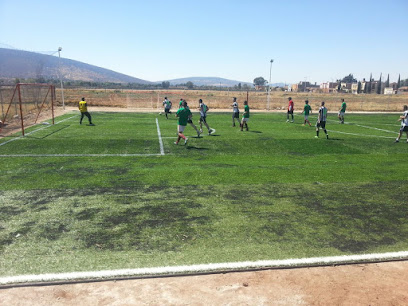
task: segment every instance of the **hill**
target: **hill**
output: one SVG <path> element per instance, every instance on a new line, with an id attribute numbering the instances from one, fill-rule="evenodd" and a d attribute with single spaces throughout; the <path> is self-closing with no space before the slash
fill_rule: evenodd
<path id="1" fill-rule="evenodd" d="M 181 78 L 177 79 L 167 80 L 166 81 L 170 82 L 170 85 L 175 85 L 184 84 L 188 82 L 192 82 L 194 85 L 201 86 L 216 86 L 231 87 L 239 84 L 240 82 L 242 85 L 246 84 L 252 87 L 251 83 L 239 81 L 216 77 L 188 77 L 186 78 Z"/>
<path id="2" fill-rule="evenodd" d="M 27 79 L 34 78 L 59 79 L 59 65 L 61 64 L 61 72 L 64 80 L 86 81 L 97 82 L 130 83 L 149 84 L 154 83 L 140 79 L 99 67 L 73 60 L 61 58 L 61 63 L 58 57 L 32 52 L 4 48 L 0 48 L 0 79 L 7 79 L 22 78 Z"/>

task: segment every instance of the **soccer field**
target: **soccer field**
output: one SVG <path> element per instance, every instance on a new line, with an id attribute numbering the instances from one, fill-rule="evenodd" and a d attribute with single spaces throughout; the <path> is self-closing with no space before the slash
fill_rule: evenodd
<path id="1" fill-rule="evenodd" d="M 79 115 L 72 113 L 56 118 L 56 125 L 38 125 L 26 130 L 26 137 L 14 135 L 0 139 L 0 254 L 0 276 L 31 274 L 183 265 L 391 252 L 408 250 L 408 208 L 404 194 L 407 182 L 406 171 L 403 166 L 408 150 L 404 135 L 400 143 L 393 143 L 399 129 L 398 114 L 346 114 L 346 124 L 339 124 L 335 114 L 330 114 L 327 123 L 329 139 L 321 132 L 317 140 L 314 127 L 302 126 L 303 116 L 295 116 L 295 123 L 286 123 L 286 113 L 251 113 L 248 132 L 232 126 L 231 113 L 210 113 L 207 121 L 214 131 L 209 137 L 204 129 L 203 137 L 197 138 L 194 129 L 187 125 L 188 145 L 175 145 L 177 121 L 173 116 L 169 119 L 157 114 L 91 112 L 95 126 L 88 126 L 86 117 L 79 126 Z M 199 117 L 195 113 L 194 120 L 196 126 Z"/>

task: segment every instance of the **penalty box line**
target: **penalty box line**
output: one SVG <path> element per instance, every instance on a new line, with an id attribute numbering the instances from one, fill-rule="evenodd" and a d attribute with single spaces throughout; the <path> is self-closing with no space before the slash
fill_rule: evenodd
<path id="1" fill-rule="evenodd" d="M 165 155 L 163 142 L 160 129 L 159 123 L 156 117 L 156 123 L 160 149 L 160 153 L 154 154 L 96 154 L 16 154 L 0 155 L 0 157 L 144 157 L 157 156 L 161 156 Z M 0 145 L 1 146 L 7 143 L 23 138 L 23 136 L 19 136 L 19 137 L 12 139 L 1 144 Z M 29 135 L 36 132 L 44 129 L 50 127 L 49 125 L 45 127 L 41 128 L 26 134 Z M 66 121 L 77 116 L 73 116 L 66 119 L 60 121 L 55 124 L 57 124 Z"/>
<path id="2" fill-rule="evenodd" d="M 0 277 L 0 285 L 23 283 L 46 282 L 69 281 L 78 281 L 102 279 L 111 279 L 127 277 L 144 277 L 153 276 L 180 275 L 187 274 L 192 275 L 201 273 L 222 272 L 232 272 L 258 269 L 285 268 L 297 268 L 315 266 L 323 266 L 339 264 L 344 264 L 367 263 L 408 259 L 408 251 L 401 251 L 399 252 L 377 253 L 371 254 L 318 257 L 294 259 L 252 261 L 225 263 L 220 263 L 177 266 L 171 266 L 148 268 L 109 270 L 61 273 L 54 273 L 34 275 L 21 275 L 5 277 Z"/>
<path id="3" fill-rule="evenodd" d="M 8 143 L 21 139 L 26 136 L 30 135 L 37 132 L 50 127 L 54 125 L 47 125 L 47 126 L 37 129 L 28 133 L 27 132 L 25 136 L 21 136 L 14 138 L 2 143 L 0 143 L 0 146 L 2 146 Z M 55 125 L 56 125 L 60 123 L 64 122 L 73 118 L 77 116 L 71 116 L 71 117 L 64 119 L 55 123 Z"/>

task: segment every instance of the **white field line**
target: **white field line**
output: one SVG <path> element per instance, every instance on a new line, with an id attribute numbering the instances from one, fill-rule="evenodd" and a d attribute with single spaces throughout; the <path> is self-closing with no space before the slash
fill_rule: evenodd
<path id="1" fill-rule="evenodd" d="M 349 122 L 345 122 L 345 124 L 355 125 L 356 126 L 365 128 L 372 129 L 385 132 L 391 133 L 395 134 L 397 132 L 393 131 L 387 130 L 374 127 L 362 125 L 355 123 Z M 328 121 L 333 121 L 334 123 L 334 120 L 330 120 Z"/>
<path id="2" fill-rule="evenodd" d="M 368 137 L 379 138 L 393 139 L 396 137 L 385 136 L 381 136 L 371 135 L 371 134 L 369 135 L 353 133 L 339 131 L 331 130 L 326 130 L 331 133 L 337 133 L 349 135 L 356 136 Z M 399 134 L 397 133 L 393 132 L 396 134 Z"/>
<path id="3" fill-rule="evenodd" d="M 26 134 L 24 135 L 26 136 L 21 136 L 14 138 L 2 143 L 0 143 L 0 146 L 2 146 L 13 141 L 18 140 L 24 137 L 32 134 L 41 130 L 51 127 L 53 125 L 47 125 L 47 126 L 40 128 Z M 73 116 L 68 118 L 67 118 L 63 120 L 56 122 L 55 125 L 63 122 L 73 118 L 77 116 Z"/>
<path id="4" fill-rule="evenodd" d="M 408 259 L 408 251 L 403 251 L 399 252 L 395 252 L 371 254 L 322 257 L 303 258 L 297 259 L 271 260 L 224 263 L 204 264 L 185 266 L 172 266 L 149 268 L 91 271 L 32 275 L 23 275 L 4 277 L 0 277 L 0 285 L 17 283 L 46 282 L 75 280 L 104 279 L 109 279 L 123 277 L 149 276 L 166 275 L 228 271 L 273 268 L 279 268 L 332 265 L 337 264 L 348 264 L 362 262 L 374 262 L 395 260 Z"/>
<path id="5" fill-rule="evenodd" d="M 160 155 L 165 155 L 164 151 L 164 147 L 161 135 L 158 119 L 156 117 L 156 123 L 158 136 L 159 140 L 160 150 Z"/>
<path id="6" fill-rule="evenodd" d="M 159 126 L 157 118 L 156 119 L 157 130 L 158 134 L 160 147 L 160 153 L 154 154 L 13 154 L 1 155 L 0 153 L 0 158 L 3 157 L 141 157 L 160 156 L 165 155 L 163 143 Z M 0 146 L 13 141 L 23 138 L 23 136 L 20 136 L 0 144 Z M 45 129 L 51 126 L 46 126 L 26 134 L 29 135 L 36 132 Z M 54 124 L 57 124 L 66 121 L 77 116 L 73 116 L 68 118 L 67 118 Z"/>
<path id="7" fill-rule="evenodd" d="M 176 139 L 179 137 L 175 136 L 167 136 L 163 137 L 160 138 L 164 139 Z M 204 133 L 200 134 L 200 137 L 210 136 L 212 135 L 208 135 L 203 132 Z M 216 132 L 216 130 L 212 128 L 210 128 L 212 132 L 210 133 L 212 134 Z M 197 136 L 188 136 L 186 137 L 191 137 L 195 138 Z"/>
<path id="8" fill-rule="evenodd" d="M 158 153 L 156 154 L 16 154 L 0 155 L 0 157 L 142 157 L 157 156 L 161 156 L 165 154 Z"/>

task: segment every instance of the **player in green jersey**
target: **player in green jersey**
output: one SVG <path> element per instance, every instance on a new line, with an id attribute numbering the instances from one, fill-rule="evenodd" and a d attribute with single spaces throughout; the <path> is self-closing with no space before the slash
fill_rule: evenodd
<path id="1" fill-rule="evenodd" d="M 345 99 L 341 99 L 342 103 L 341 105 L 341 109 L 339 110 L 338 117 L 340 121 L 341 124 L 344 124 L 344 116 L 346 109 L 347 106 L 345 101 L 343 100 Z"/>
<path id="2" fill-rule="evenodd" d="M 311 115 L 312 111 L 310 104 L 309 106 L 309 101 L 307 100 L 305 100 L 304 110 L 301 112 L 304 113 L 304 122 L 303 126 L 305 126 L 306 123 L 308 123 L 310 127 L 311 125 L 311 124 L 309 120 L 308 119 L 310 113 Z"/>
<path id="3" fill-rule="evenodd" d="M 246 130 L 246 131 L 250 131 L 249 130 L 247 122 L 249 121 L 250 113 L 248 103 L 247 101 L 244 101 L 244 112 L 241 123 L 240 127 L 242 132 L 245 124 Z"/>
<path id="4" fill-rule="evenodd" d="M 175 116 L 178 117 L 178 138 L 176 142 L 174 142 L 177 146 L 181 138 L 184 139 L 185 146 L 187 144 L 188 138 L 183 134 L 184 130 L 187 125 L 190 115 L 191 117 L 191 112 L 188 108 L 188 106 L 186 109 L 187 103 L 187 102 L 183 101 L 181 109 L 180 107 Z"/>

